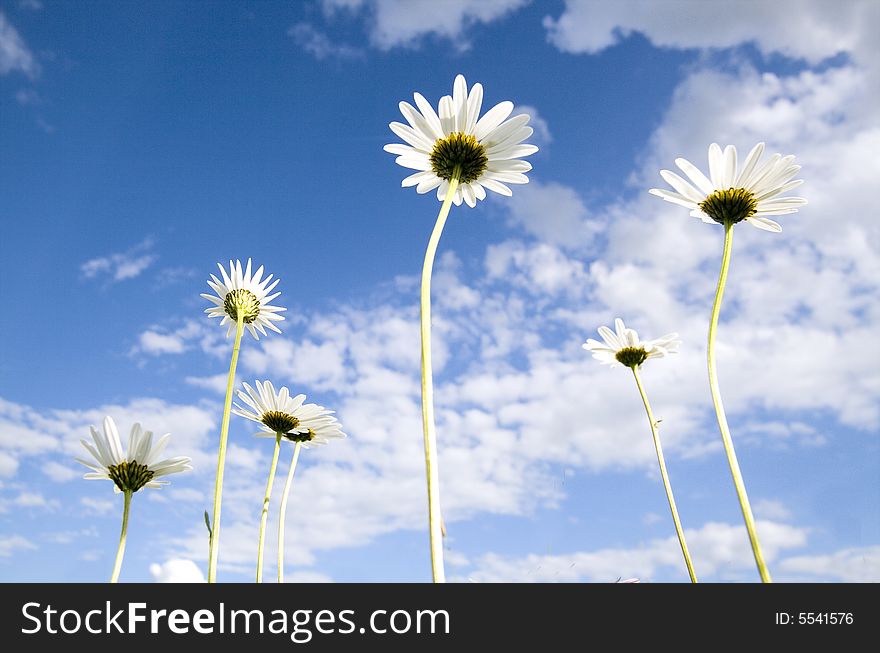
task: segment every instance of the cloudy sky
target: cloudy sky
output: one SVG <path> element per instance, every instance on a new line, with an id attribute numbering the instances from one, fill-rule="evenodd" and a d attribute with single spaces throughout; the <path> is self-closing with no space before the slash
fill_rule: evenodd
<path id="1" fill-rule="evenodd" d="M 108 482 L 82 481 L 80 438 L 110 413 L 126 434 L 132 422 L 172 436 L 171 454 L 192 456 L 194 471 L 134 497 L 123 581 L 198 579 L 206 568 L 207 540 L 201 513 L 210 508 L 223 390 L 231 345 L 199 296 L 218 261 L 250 257 L 281 278 L 279 304 L 288 308 L 283 335 L 243 342 L 239 380 L 270 379 L 336 410 L 350 438 L 303 454 L 293 489 L 287 535 L 288 579 L 304 581 L 425 581 L 430 579 L 419 394 L 418 273 L 439 202 L 399 186 L 406 173 L 381 146 L 397 140 L 387 127 L 415 90 L 436 103 L 459 73 L 485 86 L 486 105 L 510 99 L 531 116 L 538 152 L 528 186 L 453 212 L 440 247 L 434 293 L 436 394 L 447 574 L 458 581 L 688 581 L 659 477 L 647 423 L 630 374 L 600 366 L 579 345 L 619 315 L 647 338 L 677 330 L 684 340 L 680 355 L 647 363 L 642 375 L 662 426 L 667 461 L 697 572 L 704 581 L 755 581 L 757 576 L 714 421 L 705 372 L 705 339 L 723 232 L 646 193 L 680 155 L 704 168 L 710 142 L 796 155 L 808 207 L 783 219 L 781 235 L 739 225 L 718 347 L 721 386 L 769 567 L 777 580 L 880 581 L 880 287 L 880 226 L 876 203 L 864 198 L 880 177 L 880 58 L 875 34 L 880 4 L 869 0 L 733 1 L 317 0 L 306 2 L 68 2 L 4 0 L 0 4 L 0 255 L 0 329 L 0 579 L 11 581 L 102 581 L 110 576 L 122 505 Z M 272 444 L 233 416 L 224 505 L 219 579 L 244 582 L 253 578 L 258 518 Z M 270 516 L 266 575 L 273 578 L 278 482 Z M 291 449 L 283 449 L 279 473 L 285 474 Z"/>

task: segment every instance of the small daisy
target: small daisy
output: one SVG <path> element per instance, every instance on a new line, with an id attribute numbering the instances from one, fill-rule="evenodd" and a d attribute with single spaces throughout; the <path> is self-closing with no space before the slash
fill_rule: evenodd
<path id="1" fill-rule="evenodd" d="M 590 338 L 581 346 L 592 353 L 594 358 L 613 367 L 637 367 L 650 358 L 657 358 L 677 352 L 681 343 L 677 333 L 671 333 L 653 340 L 639 340 L 637 332 L 633 329 L 625 327 L 623 320 L 618 317 L 615 321 L 616 332 L 604 326 L 599 327 L 598 331 L 605 343 Z"/>
<path id="2" fill-rule="evenodd" d="M 152 431 L 143 431 L 140 423 L 135 423 L 131 429 L 127 453 L 124 455 L 116 425 L 111 416 L 106 416 L 103 425 L 103 433 L 99 433 L 94 427 L 90 427 L 93 444 L 81 439 L 83 445 L 95 459 L 96 463 L 78 458 L 75 460 L 94 471 L 84 475 L 84 479 L 108 479 L 114 481 L 114 492 L 136 492 L 145 487 L 159 488 L 169 482 L 157 480 L 167 475 L 191 470 L 191 459 L 187 457 L 177 457 L 158 461 L 169 440 L 170 434 L 163 435 L 154 445 Z"/>
<path id="3" fill-rule="evenodd" d="M 255 381 L 256 390 L 246 383 L 242 384 L 246 391 L 238 391 L 239 399 L 247 406 L 241 406 L 236 403 L 233 412 L 240 416 L 261 424 L 262 430 L 255 435 L 259 437 L 274 437 L 279 434 L 290 441 L 301 442 L 307 447 L 325 444 L 331 439 L 346 438 L 338 421 L 332 415 L 332 411 L 313 403 L 305 404 L 306 395 L 302 394 L 291 397 L 287 387 L 283 387 L 277 392 L 270 381 Z"/>
<path id="4" fill-rule="evenodd" d="M 783 156 L 777 153 L 759 165 L 759 160 L 764 150 L 764 143 L 759 143 L 751 150 L 742 167 L 738 169 L 736 148 L 729 144 L 723 151 L 716 142 L 709 147 L 709 179 L 690 162 L 682 158 L 675 159 L 676 166 L 688 177 L 689 181 L 669 170 L 662 170 L 660 175 L 676 192 L 653 188 L 649 192 L 665 200 L 691 209 L 690 215 L 707 223 L 734 224 L 744 220 L 758 228 L 773 232 L 781 232 L 781 226 L 767 217 L 793 213 L 808 202 L 802 197 L 779 197 L 802 184 L 803 180 L 791 180 L 801 168 L 793 163 L 795 156 Z"/>
<path id="5" fill-rule="evenodd" d="M 626 327 L 621 318 L 615 318 L 615 332 L 604 326 L 597 328 L 605 343 L 590 338 L 581 346 L 593 354 L 594 358 L 613 367 L 628 367 L 632 372 L 646 411 L 657 456 L 661 477 L 675 528 L 689 576 L 692 582 L 696 583 L 697 579 L 674 497 L 665 462 L 658 427 L 660 422 L 655 419 L 640 376 L 641 365 L 650 358 L 658 358 L 677 352 L 681 343 L 677 333 L 671 333 L 653 340 L 640 340 L 636 331 Z M 638 579 L 618 580 L 617 582 L 639 582 Z"/>
<path id="6" fill-rule="evenodd" d="M 259 339 L 258 330 L 263 336 L 267 335 L 265 328 L 281 333 L 273 322 L 285 320 L 284 316 L 277 314 L 287 309 L 270 305 L 271 301 L 279 296 L 280 292 L 269 295 L 279 282 L 277 278 L 272 282 L 273 274 L 263 277 L 264 267 L 260 266 L 252 276 L 251 269 L 251 260 L 249 259 L 243 272 L 240 261 L 229 262 L 229 273 L 218 263 L 222 277 L 222 281 L 212 274 L 207 283 L 217 295 L 202 293 L 202 297 L 212 302 L 214 306 L 204 310 L 211 317 L 222 317 L 221 326 L 228 323 L 227 337 L 234 331 L 239 314 L 243 314 L 243 322 L 255 339 Z"/>
<path id="7" fill-rule="evenodd" d="M 518 159 L 538 152 L 538 146 L 521 143 L 532 135 L 533 129 L 527 126 L 530 117 L 524 113 L 508 119 L 514 107 L 512 101 L 501 102 L 479 118 L 484 93 L 481 84 L 475 84 L 469 93 L 464 76 L 457 75 L 452 95 L 441 98 L 438 112 L 420 93 L 414 93 L 415 107 L 406 102 L 399 103 L 401 112 L 409 125 L 394 121 L 388 126 L 407 144 L 387 144 L 383 150 L 398 155 L 396 162 L 402 166 L 419 171 L 402 180 L 402 187 L 414 186 L 419 194 L 436 189 L 438 200 L 443 201 L 452 179 L 457 176 L 459 184 L 452 201 L 458 206 L 464 201 L 471 208 L 486 197 L 486 189 L 508 196 L 513 193 L 507 184 L 524 184 L 529 182 L 525 174 L 533 167 L 529 163 Z"/>
<path id="8" fill-rule="evenodd" d="M 177 457 L 158 461 L 171 435 L 165 433 L 153 446 L 153 432 L 143 430 L 138 422 L 133 425 L 130 434 L 127 453 L 123 455 L 123 450 L 116 425 L 111 416 L 106 416 L 103 425 L 103 433 L 99 433 L 94 427 L 90 427 L 93 444 L 81 439 L 83 445 L 96 462 L 79 459 L 75 460 L 94 471 L 84 475 L 85 479 L 108 479 L 114 481 L 114 491 L 124 495 L 122 527 L 110 583 L 116 583 L 119 577 L 125 549 L 130 508 L 132 495 L 145 487 L 157 489 L 168 482 L 156 480 L 166 475 L 192 470 L 190 457 Z"/>

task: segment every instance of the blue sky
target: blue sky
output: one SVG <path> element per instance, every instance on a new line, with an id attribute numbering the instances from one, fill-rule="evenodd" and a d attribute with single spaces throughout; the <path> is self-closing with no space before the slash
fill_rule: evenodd
<path id="1" fill-rule="evenodd" d="M 397 140 L 387 127 L 416 90 L 436 104 L 458 73 L 484 85 L 487 105 L 510 99 L 531 116 L 537 153 L 528 185 L 453 212 L 437 260 L 434 302 L 437 411 L 448 575 L 458 581 L 686 581 L 639 397 L 628 372 L 600 367 L 579 345 L 618 315 L 647 338 L 678 330 L 685 342 L 679 355 L 645 364 L 644 379 L 662 427 L 667 462 L 698 574 L 707 581 L 757 580 L 712 412 L 704 367 L 705 333 L 721 248 L 721 231 L 646 193 L 679 155 L 705 168 L 708 143 L 734 144 L 742 154 L 762 140 L 770 151 L 797 155 L 809 205 L 784 220 L 781 235 L 739 226 L 718 351 L 722 390 L 771 571 L 778 580 L 880 581 L 880 377 L 876 372 L 880 227 L 862 189 L 877 179 L 879 54 L 869 29 L 879 10 L 871 1 L 775 3 L 614 2 L 331 0 L 297 3 L 239 2 L 72 3 L 6 0 L 0 4 L 0 210 L 3 219 L 0 327 L 7 338 L 0 357 L 0 579 L 11 581 L 101 581 L 110 575 L 122 504 L 107 482 L 85 482 L 74 459 L 90 425 L 111 413 L 125 434 L 134 420 L 172 437 L 172 453 L 192 456 L 195 469 L 165 489 L 135 495 L 123 581 L 197 579 L 207 566 L 203 511 L 210 508 L 222 396 L 230 346 L 199 295 L 218 261 L 250 257 L 281 278 L 279 304 L 288 308 L 283 335 L 243 343 L 239 380 L 270 379 L 336 410 L 350 439 L 304 453 L 294 486 L 287 535 L 288 578 L 306 581 L 424 581 L 429 579 L 418 381 L 418 272 L 439 202 L 399 186 L 406 173 L 381 146 Z M 224 504 L 220 580 L 249 581 L 253 576 L 259 510 L 272 445 L 234 416 Z M 278 483 L 270 516 L 266 577 L 274 577 L 274 538 Z"/>

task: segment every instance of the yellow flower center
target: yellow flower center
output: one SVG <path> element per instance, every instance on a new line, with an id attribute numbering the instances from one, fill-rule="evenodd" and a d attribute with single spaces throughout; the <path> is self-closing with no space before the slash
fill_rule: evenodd
<path id="1" fill-rule="evenodd" d="M 224 300 L 224 309 L 227 314 L 232 320 L 237 321 L 240 312 L 243 317 L 243 323 L 250 324 L 259 316 L 260 308 L 260 303 L 255 294 L 249 290 L 243 289 L 229 291 Z"/>
<path id="2" fill-rule="evenodd" d="M 625 347 L 617 351 L 615 355 L 616 360 L 625 366 L 630 368 L 639 366 L 647 359 L 648 355 L 644 348 Z"/>
<path id="3" fill-rule="evenodd" d="M 448 181 L 457 176 L 463 185 L 477 180 L 487 168 L 488 158 L 485 148 L 476 139 L 474 135 L 455 132 L 444 138 L 436 141 L 430 156 L 430 162 L 434 173 L 440 178 Z"/>
<path id="4" fill-rule="evenodd" d="M 108 467 L 109 476 L 120 490 L 124 492 L 128 491 L 132 492 L 136 492 L 150 482 L 154 476 L 154 472 L 148 469 L 146 465 L 140 464 L 133 460 L 129 462 L 123 462 L 117 465 L 112 465 Z"/>
<path id="5" fill-rule="evenodd" d="M 276 433 L 285 434 L 298 426 L 299 419 L 287 413 L 279 411 L 270 411 L 263 414 L 261 421 L 270 429 Z"/>
<path id="6" fill-rule="evenodd" d="M 728 223 L 735 224 L 757 213 L 757 202 L 753 193 L 743 188 L 729 189 L 715 191 L 699 204 L 700 209 L 718 223 L 724 224 Z"/>

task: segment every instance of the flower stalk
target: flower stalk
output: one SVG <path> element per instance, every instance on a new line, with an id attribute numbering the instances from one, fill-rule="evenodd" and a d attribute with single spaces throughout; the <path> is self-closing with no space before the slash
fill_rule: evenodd
<path id="1" fill-rule="evenodd" d="M 721 305 L 726 284 L 731 257 L 734 222 L 726 221 L 724 225 L 724 244 L 721 267 L 712 310 L 708 336 L 707 358 L 710 389 L 725 452 L 732 476 L 738 500 L 742 511 L 752 550 L 762 582 L 767 583 L 773 582 L 760 548 L 755 522 L 737 459 L 720 393 L 717 375 L 715 352 L 715 341 Z"/>
<path id="2" fill-rule="evenodd" d="M 222 491 L 230 415 L 233 393 L 233 387 L 243 331 L 245 315 L 243 311 L 238 310 L 236 320 L 235 338 L 228 376 L 223 415 L 222 420 L 214 496 L 212 526 L 210 541 L 208 573 L 208 583 L 216 583 L 217 566 L 219 551 L 220 519 L 221 515 Z"/>
<path id="3" fill-rule="evenodd" d="M 284 541 L 286 517 L 287 505 L 288 498 L 299 456 L 302 443 L 301 441 L 296 441 L 293 454 L 285 484 L 282 494 L 279 516 L 278 532 L 277 563 L 277 571 L 278 583 L 284 583 Z"/>
<path id="4" fill-rule="evenodd" d="M 111 577 L 110 583 L 117 583 L 120 574 L 126 543 L 128 522 L 129 518 L 131 498 L 133 493 L 129 490 L 123 492 L 124 498 L 123 517 L 119 544 Z"/>
<path id="5" fill-rule="evenodd" d="M 442 521 L 440 510 L 438 461 L 434 414 L 431 348 L 431 305 L 430 300 L 432 271 L 437 249 L 459 182 L 459 172 L 456 168 L 451 179 L 426 250 L 422 274 L 420 301 L 421 367 L 421 382 L 422 414 L 428 498 L 428 513 L 432 578 L 435 583 L 445 583 L 443 552 Z"/>
<path id="6" fill-rule="evenodd" d="M 262 509 L 258 545 L 258 552 L 256 576 L 256 582 L 261 584 L 263 573 L 264 545 L 264 539 L 267 522 L 269 506 L 277 464 L 279 456 L 282 433 L 277 433 L 264 499 Z"/>
<path id="7" fill-rule="evenodd" d="M 671 512 L 676 532 L 691 582 L 696 583 L 698 582 L 688 548 L 676 505 L 666 466 L 659 434 L 658 423 L 655 419 L 640 377 L 638 365 L 633 365 L 631 368 L 648 417 L 661 475 L 664 487 Z"/>

